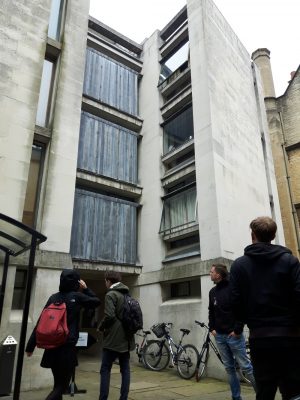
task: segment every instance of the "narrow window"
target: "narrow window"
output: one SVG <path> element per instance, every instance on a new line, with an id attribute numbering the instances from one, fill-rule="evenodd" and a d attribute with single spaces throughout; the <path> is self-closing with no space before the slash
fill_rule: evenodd
<path id="1" fill-rule="evenodd" d="M 44 62 L 41 83 L 39 97 L 37 112 L 36 121 L 36 125 L 43 127 L 47 127 L 49 120 L 49 115 L 51 103 L 52 88 L 53 84 L 54 68 L 54 62 L 49 60 L 45 59 Z"/>
<path id="2" fill-rule="evenodd" d="M 29 171 L 25 201 L 22 222 L 27 225 L 33 227 L 35 226 L 35 223 L 37 211 L 38 198 L 42 166 L 44 149 L 41 145 L 34 144 L 32 147 L 32 151 Z"/>
<path id="3" fill-rule="evenodd" d="M 16 271 L 14 287 L 12 303 L 12 309 L 14 310 L 18 310 L 23 309 L 25 298 L 26 283 L 27 277 L 27 270 L 19 269 L 16 270 Z"/>
<path id="4" fill-rule="evenodd" d="M 171 283 L 171 298 L 183 297 L 187 297 L 191 295 L 191 292 L 190 281 L 185 281 L 183 282 Z"/>
<path id="5" fill-rule="evenodd" d="M 295 204 L 295 207 L 297 215 L 299 225 L 300 227 L 300 204 Z"/>
<path id="6" fill-rule="evenodd" d="M 61 27 L 63 8 L 64 1 L 62 0 L 52 0 L 49 22 L 48 33 L 48 37 L 49 37 L 57 41 L 60 41 L 61 31 Z"/>
<path id="7" fill-rule="evenodd" d="M 188 67 L 189 49 L 189 42 L 185 42 L 179 49 L 168 58 L 164 61 L 161 64 L 161 70 L 159 80 L 159 85 L 163 82 L 174 73 L 178 70 L 182 71 L 180 70 L 183 70 Z M 185 68 L 180 68 L 185 64 Z"/>
<path id="8" fill-rule="evenodd" d="M 172 117 L 164 123 L 164 154 L 165 154 L 179 147 L 190 140 L 192 140 L 194 136 L 193 117 L 193 113 L 192 106 L 188 107 L 188 108 Z"/>
<path id="9" fill-rule="evenodd" d="M 164 233 L 166 234 L 171 233 L 175 230 L 187 228 L 197 223 L 197 203 L 196 186 L 191 188 L 175 194 L 171 194 L 165 197 L 164 201 L 163 210 L 160 228 L 160 233 Z"/>

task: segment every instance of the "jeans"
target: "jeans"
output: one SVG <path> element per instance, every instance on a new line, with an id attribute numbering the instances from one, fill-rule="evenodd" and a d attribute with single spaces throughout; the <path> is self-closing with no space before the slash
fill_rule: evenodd
<path id="1" fill-rule="evenodd" d="M 241 396 L 240 381 L 236 371 L 236 362 L 247 377 L 250 381 L 255 390 L 256 389 L 255 380 L 253 374 L 253 370 L 252 365 L 246 353 L 246 346 L 243 334 L 238 337 L 228 336 L 228 334 L 221 334 L 217 333 L 215 337 L 216 343 L 222 358 L 226 372 L 227 372 L 231 391 L 233 400 L 241 400 Z"/>
<path id="2" fill-rule="evenodd" d="M 100 388 L 100 393 L 99 400 L 107 400 L 109 394 L 110 380 L 111 370 L 113 362 L 118 358 L 119 359 L 120 371 L 122 378 L 120 393 L 120 400 L 127 400 L 129 391 L 130 381 L 130 366 L 129 368 L 130 353 L 128 352 L 121 353 L 106 349 L 103 349 L 102 362 L 100 372 L 101 377 Z"/>
<path id="3" fill-rule="evenodd" d="M 300 398 L 300 339 L 291 337 L 270 337 L 264 338 L 250 339 L 250 348 L 252 363 L 253 361 L 254 374 L 257 384 L 257 391 L 256 400 L 274 400 L 277 389 L 278 387 L 284 400 L 290 400 Z"/>

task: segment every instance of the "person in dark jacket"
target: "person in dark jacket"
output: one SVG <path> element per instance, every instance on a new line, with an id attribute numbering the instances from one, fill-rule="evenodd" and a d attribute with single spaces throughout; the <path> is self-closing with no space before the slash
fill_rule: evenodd
<path id="1" fill-rule="evenodd" d="M 244 255 L 234 262 L 231 269 L 231 288 L 233 309 L 235 317 L 248 325 L 250 332 L 250 351 L 257 387 L 257 400 L 273 400 L 278 387 L 281 392 L 283 400 L 288 400 L 300 394 L 300 265 L 298 259 L 292 255 L 291 251 L 284 246 L 270 244 L 276 235 L 277 227 L 275 221 L 268 217 L 258 217 L 250 223 L 252 244 L 245 248 Z"/>
<path id="2" fill-rule="evenodd" d="M 240 381 L 236 371 L 236 363 L 238 363 L 241 369 L 250 381 L 255 390 L 256 388 L 252 365 L 248 357 L 247 358 L 245 339 L 243 333 L 243 324 L 234 318 L 230 300 L 230 291 L 227 267 L 222 264 L 216 264 L 211 267 L 210 275 L 211 280 L 217 285 L 209 291 L 209 327 L 210 331 L 215 338 L 216 343 L 222 358 L 228 377 L 233 400 L 241 400 L 241 392 Z"/>
<path id="3" fill-rule="evenodd" d="M 135 348 L 134 335 L 128 336 L 124 329 L 121 321 L 122 311 L 124 303 L 124 294 L 129 293 L 129 289 L 121 281 L 121 274 L 115 271 L 107 271 L 105 274 L 105 285 L 108 290 L 105 297 L 105 302 L 104 317 L 101 322 L 98 329 L 103 332 L 103 345 L 102 362 L 100 372 L 101 376 L 99 400 L 107 400 L 109 393 L 110 379 L 112 364 L 117 358 L 119 361 L 122 380 L 120 392 L 120 400 L 127 400 L 130 386 L 130 368 L 129 364 L 130 356 L 130 352 Z"/>
<path id="4" fill-rule="evenodd" d="M 54 385 L 53 389 L 46 398 L 46 400 L 62 400 L 62 395 L 67 389 L 74 369 L 78 363 L 77 360 L 76 345 L 79 335 L 79 316 L 81 308 L 92 309 L 100 306 L 100 301 L 92 291 L 88 289 L 86 283 L 82 280 L 77 272 L 71 269 L 67 269 L 62 271 L 60 278 L 59 292 L 51 295 L 46 304 L 45 308 L 52 303 L 62 301 L 66 303 L 67 315 L 67 322 L 69 333 L 66 343 L 53 349 L 45 349 L 43 355 L 41 362 L 42 368 L 51 368 L 54 380 Z M 28 356 L 31 356 L 36 346 L 36 326 L 29 339 L 25 350 Z"/>

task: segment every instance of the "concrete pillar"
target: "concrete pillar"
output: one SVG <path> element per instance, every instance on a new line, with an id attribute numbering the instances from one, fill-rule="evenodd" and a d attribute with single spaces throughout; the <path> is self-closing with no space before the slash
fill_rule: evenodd
<path id="1" fill-rule="evenodd" d="M 264 96 L 265 98 L 270 97 L 276 97 L 271 66 L 270 59 L 270 51 L 266 48 L 262 48 L 258 49 L 252 53 L 252 59 L 257 66 L 260 72 L 263 84 L 263 90 Z"/>

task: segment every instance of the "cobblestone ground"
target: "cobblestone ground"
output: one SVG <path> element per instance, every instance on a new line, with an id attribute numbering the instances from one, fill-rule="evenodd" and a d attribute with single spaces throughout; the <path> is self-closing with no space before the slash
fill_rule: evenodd
<path id="1" fill-rule="evenodd" d="M 222 381 L 206 378 L 197 383 L 194 379 L 190 380 L 184 380 L 179 377 L 174 369 L 169 369 L 159 372 L 153 372 L 145 369 L 133 361 L 131 368 L 131 384 L 129 400 L 177 400 L 181 399 L 192 400 L 231 400 L 230 392 L 227 383 Z M 86 388 L 87 392 L 83 394 L 75 394 L 74 398 L 88 400 L 97 400 L 99 395 L 99 367 L 94 363 L 85 362 L 83 362 L 76 373 L 76 384 L 79 390 Z M 111 379 L 111 387 L 109 396 L 109 400 L 119 400 L 120 378 L 119 367 L 114 364 Z M 44 400 L 49 392 L 49 389 L 43 390 L 24 392 L 21 393 L 20 400 Z M 247 385 L 243 384 L 242 389 L 243 400 L 255 400 L 255 396 L 252 388 Z M 63 400 L 72 397 L 69 395 L 64 395 Z M 277 395 L 275 400 L 279 400 L 281 396 Z M 4 397 L 3 399 L 10 399 L 13 397 Z"/>

